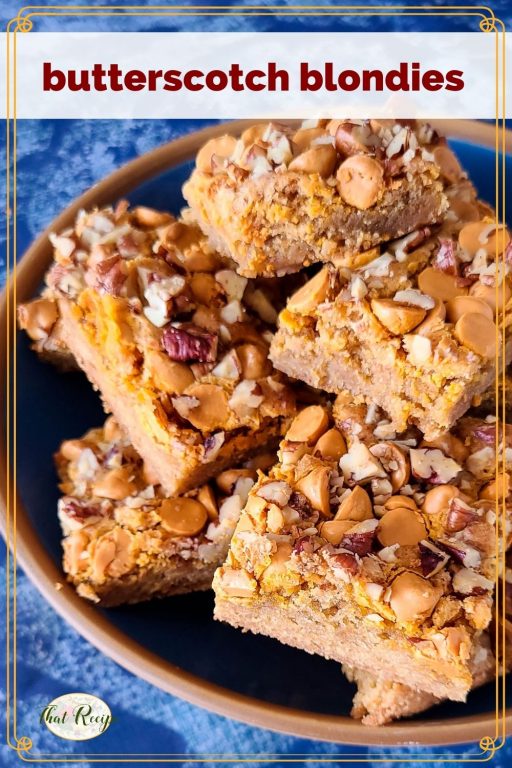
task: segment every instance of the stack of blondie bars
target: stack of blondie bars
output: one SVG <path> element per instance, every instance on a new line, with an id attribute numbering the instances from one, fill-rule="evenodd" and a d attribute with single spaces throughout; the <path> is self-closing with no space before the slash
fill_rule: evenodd
<path id="1" fill-rule="evenodd" d="M 104 425 L 63 443 L 56 457 L 62 492 L 58 512 L 63 532 L 64 570 L 82 597 L 109 606 L 214 587 L 215 618 L 338 662 L 358 687 L 352 715 L 375 725 L 425 709 L 444 698 L 463 702 L 471 688 L 492 678 L 504 660 L 496 657 L 493 602 L 496 580 L 512 582 L 512 568 L 504 561 L 510 540 L 512 428 L 497 417 L 502 397 L 495 383 L 512 357 L 509 323 L 512 251 L 509 233 L 478 195 L 445 140 L 430 125 L 413 121 L 315 120 L 296 126 L 271 123 L 250 126 L 238 137 L 227 135 L 210 140 L 197 154 L 195 169 L 182 190 L 189 206 L 179 216 L 121 202 L 107 208 L 80 213 L 73 228 L 52 236 L 54 258 L 41 297 L 19 308 L 20 323 L 41 355 L 65 368 L 79 366 L 99 392 L 109 416 Z M 510 638 L 512 624 L 506 618 L 504 632 Z"/>

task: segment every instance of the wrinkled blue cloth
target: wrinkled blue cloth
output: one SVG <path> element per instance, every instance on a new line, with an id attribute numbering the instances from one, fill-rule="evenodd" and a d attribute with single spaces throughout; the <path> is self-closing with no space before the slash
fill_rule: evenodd
<path id="1" fill-rule="evenodd" d="M 34 755 L 45 753 L 68 755 L 70 766 L 88 768 L 91 762 L 73 762 L 84 752 L 112 754 L 141 753 L 177 754 L 191 764 L 203 754 L 252 754 L 262 759 L 257 765 L 265 765 L 270 754 L 291 758 L 295 755 L 309 755 L 313 767 L 330 761 L 375 755 L 376 749 L 357 749 L 301 739 L 255 728 L 212 714 L 165 693 L 130 674 L 86 642 L 52 610 L 26 576 L 19 571 L 17 585 L 18 624 L 17 735 L 28 735 L 34 740 Z M 19 121 L 18 126 L 18 250 L 20 254 L 46 225 L 80 193 L 130 159 L 198 126 L 189 121 L 55 121 Z M 102 737 L 84 745 L 59 739 L 38 723 L 40 711 L 49 701 L 64 692 L 86 690 L 107 700 L 118 720 Z M 145 19 L 99 20 L 67 19 L 65 29 L 131 30 L 200 29 L 250 29 L 240 18 L 201 20 L 186 19 L 179 22 Z M 369 17 L 338 22 L 338 28 L 397 30 L 442 28 L 438 19 L 418 20 L 410 17 L 375 20 Z M 398 766 L 419 753 L 428 766 L 441 756 L 439 749 L 402 748 L 382 749 L 383 764 Z M 443 748 L 443 759 L 470 759 L 478 754 L 478 746 Z M 8 768 L 20 764 L 16 753 L 2 742 L 0 746 L 0 765 Z M 512 763 L 511 743 L 497 753 L 492 765 L 503 767 Z M 1 254 L 0 283 L 5 279 L 5 220 L 0 225 Z M 62 28 L 62 23 L 54 19 L 38 19 L 36 29 L 50 31 Z M 19 5 L 10 1 L 2 3 L 4 19 L 16 15 Z M 470 20 L 461 17 L 453 21 L 453 29 L 471 29 Z M 0 639 L 2 682 L 5 678 L 5 637 Z M 506 2 L 493 4 L 495 12 L 508 19 Z M 304 28 L 302 21 L 289 19 L 285 22 L 290 30 Z M 271 19 L 257 21 L 258 29 L 275 29 Z M 5 552 L 0 552 L 0 574 L 5 584 Z M 0 592 L 0 615 L 5 615 L 4 590 Z M 324 19 L 315 28 L 326 28 L 334 22 Z M 3 685 L 0 696 L 2 706 L 7 696 Z"/>

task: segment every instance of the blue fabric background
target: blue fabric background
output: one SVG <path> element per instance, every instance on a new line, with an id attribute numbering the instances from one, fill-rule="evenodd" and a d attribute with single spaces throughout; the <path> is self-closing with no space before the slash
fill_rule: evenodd
<path id="1" fill-rule="evenodd" d="M 192 764 L 203 753 L 251 753 L 262 756 L 259 765 L 267 764 L 263 755 L 276 754 L 291 757 L 295 754 L 310 755 L 312 767 L 322 764 L 317 761 L 357 753 L 364 758 L 368 752 L 276 734 L 216 716 L 171 696 L 134 677 L 97 651 L 57 616 L 22 572 L 18 574 L 18 734 L 29 734 L 35 740 L 35 752 L 59 752 L 70 756 L 68 765 L 88 767 L 91 763 L 75 762 L 81 751 L 111 753 L 177 753 Z M 18 123 L 18 250 L 21 255 L 29 243 L 72 199 L 126 161 L 197 126 L 192 121 L 99 121 L 22 121 Z M 182 29 L 195 30 L 276 29 L 323 29 L 331 27 L 359 30 L 456 29 L 474 31 L 474 22 L 462 17 L 445 22 L 433 18 L 420 20 L 414 17 L 303 21 L 266 19 L 252 20 L 229 18 L 187 19 L 172 22 L 149 18 L 96 20 L 66 19 L 65 30 L 151 30 Z M 59 740 L 38 723 L 38 713 L 53 697 L 72 690 L 90 691 L 107 700 L 118 720 L 102 738 L 85 745 Z M 385 765 L 402 765 L 419 749 L 382 749 Z M 442 749 L 444 759 L 470 759 L 479 752 L 477 747 Z M 10 768 L 20 760 L 3 742 L 0 746 L 0 765 Z M 512 763 L 512 747 L 510 743 L 493 758 L 493 765 L 503 767 Z M 5 220 L 0 223 L 0 284 L 5 274 Z M 39 19 L 35 30 L 48 31 L 65 28 L 63 20 Z M 505 1 L 493 3 L 494 12 L 509 23 L 510 3 Z M 9 0 L 1 4 L 4 20 L 16 15 L 19 5 Z M 426 748 L 420 751 L 427 764 L 440 756 L 440 751 Z M 0 551 L 0 576 L 5 580 L 5 552 Z M 5 678 L 5 655 L 3 646 L 0 661 L 3 682 Z M 5 615 L 3 589 L 0 595 L 0 615 Z M 4 711 L 5 689 L 2 684 L 0 699 Z"/>

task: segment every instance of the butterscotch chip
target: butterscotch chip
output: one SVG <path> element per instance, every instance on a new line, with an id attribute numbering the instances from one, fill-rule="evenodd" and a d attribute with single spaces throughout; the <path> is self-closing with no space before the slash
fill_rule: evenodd
<path id="1" fill-rule="evenodd" d="M 212 306 L 215 300 L 222 293 L 222 289 L 212 273 L 198 272 L 192 275 L 190 279 L 190 288 L 195 299 L 202 304 L 206 306 Z"/>
<path id="2" fill-rule="evenodd" d="M 337 428 L 332 428 L 323 434 L 316 443 L 314 451 L 314 455 L 319 455 L 325 459 L 332 459 L 337 461 L 341 456 L 345 454 L 347 450 L 346 441 Z"/>
<path id="3" fill-rule="evenodd" d="M 392 510 L 398 508 L 406 508 L 415 511 L 417 510 L 417 506 L 413 498 L 408 496 L 400 495 L 395 495 L 388 498 L 384 504 L 384 508 L 387 510 Z"/>
<path id="4" fill-rule="evenodd" d="M 207 512 L 209 520 L 214 521 L 219 518 L 217 501 L 214 493 L 211 487 L 207 483 L 199 489 L 197 496 L 197 501 L 203 505 Z"/>
<path id="5" fill-rule="evenodd" d="M 342 501 L 335 515 L 335 520 L 348 520 L 358 522 L 373 518 L 372 505 L 369 495 L 361 486 L 357 485 Z"/>
<path id="6" fill-rule="evenodd" d="M 480 298 L 472 296 L 459 296 L 449 300 L 446 304 L 446 311 L 448 321 L 455 324 L 463 315 L 469 312 L 474 313 L 481 313 L 493 321 L 493 311 L 489 304 Z"/>
<path id="7" fill-rule="evenodd" d="M 341 520 L 335 519 L 333 520 L 327 521 L 321 524 L 319 528 L 320 535 L 329 542 L 335 546 L 338 546 L 342 540 L 346 532 L 354 526 L 354 520 Z"/>
<path id="8" fill-rule="evenodd" d="M 292 137 L 292 142 L 301 154 L 303 152 L 309 148 L 313 140 L 325 134 L 325 130 L 322 128 L 308 128 L 306 129 L 299 129 Z"/>
<path id="9" fill-rule="evenodd" d="M 313 174 L 318 173 L 321 177 L 326 178 L 333 174 L 337 158 L 336 151 L 332 145 L 322 144 L 310 148 L 306 150 L 292 160 L 288 167 L 290 171 L 296 171 Z"/>
<path id="10" fill-rule="evenodd" d="M 460 178 L 462 174 L 462 169 L 457 158 L 450 148 L 441 144 L 434 148 L 433 152 L 434 158 L 438 165 L 439 165 L 442 177 L 450 184 L 456 183 Z"/>
<path id="11" fill-rule="evenodd" d="M 261 123 L 248 127 L 241 135 L 241 140 L 245 146 L 249 146 L 256 143 L 261 142 L 263 136 L 268 126 L 268 123 Z"/>
<path id="12" fill-rule="evenodd" d="M 510 236 L 507 228 L 502 225 L 497 227 L 492 223 L 482 221 L 477 222 L 472 222 L 463 227 L 459 234 L 459 245 L 467 254 L 473 257 L 477 252 L 481 250 L 488 255 L 493 256 L 498 256 L 503 252 L 510 241 Z"/>
<path id="13" fill-rule="evenodd" d="M 391 587 L 390 605 L 395 614 L 400 621 L 409 622 L 424 618 L 431 614 L 441 595 L 439 591 L 429 581 L 414 573 L 406 571 L 395 578 Z"/>
<path id="14" fill-rule="evenodd" d="M 226 470 L 218 475 L 216 479 L 216 484 L 223 493 L 228 494 L 233 494 L 237 481 L 243 478 L 250 478 L 255 480 L 257 475 L 256 471 L 252 469 L 241 468 L 239 469 L 234 469 Z"/>
<path id="15" fill-rule="evenodd" d="M 492 501 L 500 500 L 504 498 L 507 498 L 510 492 L 510 477 L 508 473 L 500 473 L 496 478 L 484 486 L 479 495 L 480 499 Z"/>
<path id="16" fill-rule="evenodd" d="M 220 137 L 211 139 L 200 149 L 196 157 L 196 165 L 197 169 L 205 173 L 212 173 L 212 157 L 215 155 L 221 158 L 228 158 L 234 151 L 236 147 L 236 140 L 233 136 L 225 135 Z"/>
<path id="17" fill-rule="evenodd" d="M 182 363 L 173 361 L 163 352 L 155 350 L 148 350 L 145 356 L 145 365 L 152 377 L 155 387 L 169 394 L 180 394 L 195 381 L 194 376 L 189 366 Z"/>
<path id="18" fill-rule="evenodd" d="M 340 166 L 336 175 L 340 195 L 345 202 L 360 210 L 365 210 L 373 206 L 377 201 L 383 188 L 383 169 L 380 163 L 375 159 L 365 155 L 355 155 L 347 158 Z"/>
<path id="19" fill-rule="evenodd" d="M 322 466 L 314 469 L 296 483 L 295 488 L 307 498 L 313 508 L 321 512 L 324 516 L 328 516 L 330 512 L 329 485 L 330 472 L 327 467 Z"/>
<path id="20" fill-rule="evenodd" d="M 420 515 L 409 508 L 401 507 L 388 510 L 380 520 L 377 530 L 377 536 L 379 540 L 384 547 L 390 546 L 394 544 L 399 544 L 400 546 L 415 545 L 427 537 L 427 530 Z"/>
<path id="21" fill-rule="evenodd" d="M 167 224 L 173 220 L 173 216 L 169 213 L 160 211 L 144 206 L 138 206 L 133 209 L 133 214 L 138 224 L 145 227 L 155 228 Z"/>
<path id="22" fill-rule="evenodd" d="M 268 349 L 266 346 L 257 344 L 242 344 L 236 348 L 238 358 L 242 367 L 242 375 L 244 379 L 255 380 L 263 377 L 267 375 L 271 372 L 272 368 L 271 364 L 268 358 Z"/>
<path id="23" fill-rule="evenodd" d="M 442 484 L 428 491 L 423 502 L 422 509 L 428 515 L 434 517 L 447 509 L 452 500 L 460 496 L 460 490 L 455 486 L 448 484 Z"/>
<path id="24" fill-rule="evenodd" d="M 36 341 L 41 340 L 46 338 L 57 321 L 58 315 L 56 302 L 49 299 L 39 298 L 19 307 L 18 312 L 18 316 L 21 328 L 25 330 L 32 340 Z"/>
<path id="25" fill-rule="evenodd" d="M 446 316 L 446 306 L 444 302 L 438 299 L 435 299 L 435 306 L 427 312 L 426 316 L 422 323 L 415 328 L 415 333 L 418 334 L 427 336 L 442 329 Z"/>
<path id="26" fill-rule="evenodd" d="M 303 442 L 311 444 L 316 442 L 327 429 L 329 425 L 329 417 L 326 409 L 319 405 L 313 405 L 302 410 L 294 419 L 286 435 L 286 439 L 292 442 Z"/>
<path id="27" fill-rule="evenodd" d="M 221 387 L 211 384 L 195 384 L 186 389 L 186 395 L 198 401 L 197 406 L 195 403 L 187 412 L 186 418 L 192 425 L 198 429 L 206 431 L 210 431 L 214 429 L 223 427 L 227 422 L 229 415 L 228 398 L 226 393 Z"/>
<path id="28" fill-rule="evenodd" d="M 422 322 L 426 315 L 426 310 L 421 307 L 403 304 L 387 299 L 372 299 L 371 304 L 372 310 L 382 324 L 392 333 L 396 335 L 402 335 L 409 332 Z"/>
<path id="29" fill-rule="evenodd" d="M 103 427 L 104 436 L 106 441 L 108 442 L 121 439 L 123 437 L 124 433 L 115 418 L 111 415 L 106 420 Z"/>
<path id="30" fill-rule="evenodd" d="M 91 443 L 85 440 L 79 439 L 71 439 L 63 442 L 60 447 L 60 453 L 66 460 L 71 461 L 77 460 L 84 449 L 91 448 Z"/>
<path id="31" fill-rule="evenodd" d="M 162 525 L 169 531 L 177 536 L 195 536 L 203 529 L 208 519 L 208 514 L 204 505 L 198 501 L 189 498 L 181 497 L 174 499 L 165 499 L 158 509 L 158 513 L 162 521 Z"/>
<path id="32" fill-rule="evenodd" d="M 104 474 L 93 484 L 92 489 L 93 495 L 96 496 L 116 500 L 120 500 L 129 496 L 137 490 L 137 485 L 129 478 L 133 470 L 129 467 L 120 467 L 109 470 Z"/>
<path id="33" fill-rule="evenodd" d="M 508 303 L 512 295 L 512 290 L 508 279 L 505 279 L 498 287 L 485 285 L 479 282 L 470 287 L 470 295 L 483 300 L 490 306 L 494 314 L 501 312 Z"/>
<path id="34" fill-rule="evenodd" d="M 320 304 L 324 301 L 327 295 L 329 284 L 329 271 L 328 267 L 324 267 L 310 280 L 294 294 L 293 294 L 288 303 L 288 311 L 302 315 L 306 315 L 312 311 Z"/>
<path id="35" fill-rule="evenodd" d="M 458 285 L 455 277 L 432 267 L 428 267 L 418 275 L 418 285 L 421 292 L 433 298 L 442 301 L 447 301 L 457 296 L 464 296 L 467 292 L 467 288 Z"/>
<path id="36" fill-rule="evenodd" d="M 496 326 L 492 320 L 480 313 L 469 312 L 462 315 L 457 322 L 455 326 L 455 334 L 460 343 L 477 354 L 487 359 L 493 358 L 496 353 Z"/>

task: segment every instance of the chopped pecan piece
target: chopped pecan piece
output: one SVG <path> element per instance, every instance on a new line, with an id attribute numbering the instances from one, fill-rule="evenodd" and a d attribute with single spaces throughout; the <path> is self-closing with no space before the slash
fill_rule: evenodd
<path id="1" fill-rule="evenodd" d="M 217 355 L 218 338 L 217 334 L 211 333 L 190 323 L 178 327 L 170 325 L 164 329 L 162 337 L 162 343 L 165 350 L 172 360 L 184 362 L 189 361 L 195 361 L 203 363 L 208 363 L 215 362 Z"/>

